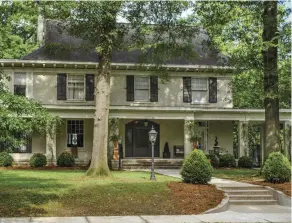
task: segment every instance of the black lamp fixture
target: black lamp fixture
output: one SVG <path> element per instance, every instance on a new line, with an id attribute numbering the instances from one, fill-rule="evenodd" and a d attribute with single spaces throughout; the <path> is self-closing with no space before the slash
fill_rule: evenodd
<path id="1" fill-rule="evenodd" d="M 148 125 L 148 120 L 146 118 L 144 121 L 144 126 L 147 127 Z"/>

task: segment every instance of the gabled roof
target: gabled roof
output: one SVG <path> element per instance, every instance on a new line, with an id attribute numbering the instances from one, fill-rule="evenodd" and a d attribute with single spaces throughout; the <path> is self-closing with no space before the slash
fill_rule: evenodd
<path id="1" fill-rule="evenodd" d="M 88 41 L 76 37 L 71 35 L 64 29 L 62 29 L 63 24 L 59 21 L 53 20 L 46 20 L 44 28 L 44 39 L 45 45 L 41 47 L 33 52 L 23 57 L 22 60 L 39 60 L 60 61 L 93 62 L 99 62 L 99 56 L 97 52 L 92 48 L 88 48 Z M 219 53 L 215 53 L 206 46 L 206 41 L 209 37 L 202 31 L 195 40 L 195 51 L 199 57 L 190 62 L 186 60 L 187 59 L 182 58 L 168 62 L 168 64 L 177 65 L 203 65 L 218 66 L 222 65 L 222 60 L 227 59 Z M 112 63 L 138 63 L 138 60 L 140 53 L 138 50 L 134 51 L 122 51 L 114 50 L 112 57 Z"/>

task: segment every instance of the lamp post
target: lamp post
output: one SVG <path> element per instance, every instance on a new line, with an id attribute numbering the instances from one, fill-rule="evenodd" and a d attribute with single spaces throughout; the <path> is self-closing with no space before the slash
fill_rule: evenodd
<path id="1" fill-rule="evenodd" d="M 150 180 L 156 180 L 155 174 L 154 171 L 154 145 L 156 140 L 157 134 L 157 133 L 152 125 L 152 129 L 149 132 L 149 141 L 151 142 L 152 150 L 152 159 L 151 174 Z"/>

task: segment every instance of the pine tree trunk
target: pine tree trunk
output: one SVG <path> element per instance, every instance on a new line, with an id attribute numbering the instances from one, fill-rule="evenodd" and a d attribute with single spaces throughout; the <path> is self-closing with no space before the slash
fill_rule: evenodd
<path id="1" fill-rule="evenodd" d="M 265 132 L 264 136 L 265 144 L 264 152 L 265 158 L 273 151 L 280 151 L 279 123 L 279 109 L 278 86 L 277 61 L 277 45 L 278 41 L 276 37 L 277 35 L 277 1 L 264 1 L 263 3 L 264 9 L 262 17 L 263 21 L 263 41 L 272 43 L 274 44 L 263 49 L 263 55 L 264 77 L 264 87 L 265 97 L 264 101 L 265 113 Z"/>

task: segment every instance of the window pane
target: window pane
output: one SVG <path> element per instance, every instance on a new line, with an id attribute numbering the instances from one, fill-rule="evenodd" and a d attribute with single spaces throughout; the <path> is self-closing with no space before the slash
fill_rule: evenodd
<path id="1" fill-rule="evenodd" d="M 70 147 L 76 146 L 76 144 L 73 142 L 77 142 L 77 148 L 78 147 L 83 147 L 84 142 L 84 121 L 82 120 L 67 120 L 67 146 Z"/>
<path id="2" fill-rule="evenodd" d="M 192 91 L 192 103 L 207 103 L 207 91 Z"/>
<path id="3" fill-rule="evenodd" d="M 149 88 L 149 77 L 135 77 L 135 89 L 141 89 L 148 90 Z"/>
<path id="4" fill-rule="evenodd" d="M 140 101 L 148 101 L 149 99 L 149 90 L 135 90 L 135 100 Z"/>
<path id="5" fill-rule="evenodd" d="M 203 78 L 192 78 L 192 90 L 207 90 L 207 79 Z"/>
<path id="6" fill-rule="evenodd" d="M 26 86 L 24 85 L 14 85 L 14 94 L 17 95 L 22 96 L 26 96 Z"/>
<path id="7" fill-rule="evenodd" d="M 68 75 L 68 99 L 72 99 L 83 100 L 85 99 L 85 95 L 84 91 L 85 87 L 84 80 L 84 75 Z"/>
<path id="8" fill-rule="evenodd" d="M 14 76 L 14 85 L 26 85 L 26 74 L 24 73 L 15 73 Z"/>

